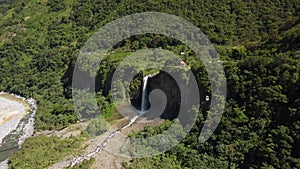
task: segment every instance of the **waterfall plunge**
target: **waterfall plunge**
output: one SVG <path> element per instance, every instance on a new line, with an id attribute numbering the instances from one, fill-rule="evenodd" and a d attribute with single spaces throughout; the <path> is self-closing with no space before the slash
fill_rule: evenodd
<path id="1" fill-rule="evenodd" d="M 144 114 L 147 108 L 147 84 L 149 76 L 145 76 L 143 79 L 143 84 L 142 95 L 141 110 L 141 114 Z"/>

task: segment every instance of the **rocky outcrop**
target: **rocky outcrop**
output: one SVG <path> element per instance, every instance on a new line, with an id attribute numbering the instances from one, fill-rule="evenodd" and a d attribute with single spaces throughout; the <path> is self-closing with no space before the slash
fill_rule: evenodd
<path id="1" fill-rule="evenodd" d="M 167 73 L 163 71 L 159 71 L 161 72 L 150 78 L 148 84 L 147 89 L 148 93 L 148 99 L 149 97 L 149 93 L 157 89 L 161 91 L 161 94 L 153 94 L 150 99 L 150 102 L 152 99 L 154 103 L 152 103 L 153 104 L 159 104 L 154 106 L 157 107 L 165 107 L 164 110 L 156 110 L 162 112 L 151 112 L 151 115 L 148 115 L 149 118 L 153 118 L 153 116 L 158 116 L 164 119 L 171 119 L 176 118 L 179 112 L 180 107 L 181 97 L 180 90 L 175 80 Z M 151 103 L 150 103 L 147 105 L 151 106 Z"/>

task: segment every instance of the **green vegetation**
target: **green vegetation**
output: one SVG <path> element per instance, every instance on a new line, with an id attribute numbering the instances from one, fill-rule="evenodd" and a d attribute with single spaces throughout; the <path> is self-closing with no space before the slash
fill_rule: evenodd
<path id="1" fill-rule="evenodd" d="M 83 47 L 87 39 L 99 28 L 110 21 L 119 17 L 138 12 L 151 11 L 163 12 L 176 15 L 188 20 L 197 26 L 206 34 L 216 47 L 224 63 L 228 87 L 228 92 L 225 113 L 219 126 L 211 138 L 204 144 L 198 144 L 198 137 L 207 113 L 207 103 L 201 103 L 201 112 L 196 124 L 188 136 L 177 146 L 161 155 L 152 158 L 136 159 L 124 165 L 128 168 L 286 168 L 300 168 L 300 41 L 300 0 L 259 0 L 255 1 L 237 0 L 204 1 L 174 0 L 170 1 L 160 0 L 156 1 L 128 0 L 67 0 L 63 1 L 55 0 L 14 0 L 9 4 L 0 2 L 0 90 L 14 93 L 27 97 L 33 97 L 38 100 L 39 105 L 36 122 L 36 130 L 58 130 L 77 122 L 78 117 L 73 108 L 71 90 L 72 73 L 79 50 Z M 103 116 L 112 121 L 114 116 L 119 116 L 111 102 L 109 89 L 111 77 L 119 62 L 127 55 L 139 49 L 160 47 L 178 54 L 183 50 L 185 54 L 182 58 L 190 67 L 196 77 L 204 96 L 210 94 L 210 86 L 207 74 L 203 65 L 199 60 L 194 59 L 194 53 L 188 48 L 177 40 L 159 35 L 146 34 L 131 37 L 121 42 L 112 49 L 115 53 L 108 55 L 101 65 L 98 74 L 100 80 L 97 87 L 99 108 L 104 112 Z M 35 137 L 26 141 L 20 151 L 11 156 L 11 168 L 43 168 L 52 164 L 66 155 L 79 145 L 75 138 L 64 140 L 54 137 Z M 139 73 L 131 85 L 131 95 L 135 95 L 140 85 L 140 79 L 142 77 Z M 147 134 L 151 129 L 145 129 Z"/>
<path id="2" fill-rule="evenodd" d="M 80 164 L 76 165 L 72 167 L 68 167 L 64 169 L 90 169 L 93 164 L 95 161 L 95 159 L 93 158 L 89 160 L 85 160 Z"/>
<path id="3" fill-rule="evenodd" d="M 25 141 L 21 149 L 17 152 L 12 154 L 10 158 L 10 168 L 12 169 L 16 168 L 29 169 L 35 169 L 46 168 L 54 164 L 63 158 L 70 155 L 75 155 L 79 153 L 81 149 L 80 148 L 82 143 L 85 139 L 84 135 L 81 135 L 77 137 L 72 137 L 64 139 L 54 136 L 46 137 L 48 136 L 42 136 L 30 138 Z"/>
<path id="4" fill-rule="evenodd" d="M 100 135 L 106 131 L 107 131 L 108 127 L 107 123 L 106 122 L 103 118 L 99 117 L 94 119 L 93 119 L 90 121 L 88 126 L 86 130 L 89 135 L 93 137 L 96 136 Z"/>

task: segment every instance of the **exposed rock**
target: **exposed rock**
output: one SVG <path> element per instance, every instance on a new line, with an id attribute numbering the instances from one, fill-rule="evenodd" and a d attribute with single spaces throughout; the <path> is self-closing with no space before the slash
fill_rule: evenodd
<path id="1" fill-rule="evenodd" d="M 148 96 L 153 90 L 157 89 L 161 90 L 165 95 L 167 100 L 166 106 L 164 111 L 162 112 L 151 112 L 152 116 L 161 114 L 160 118 L 167 119 L 171 119 L 176 118 L 179 112 L 180 107 L 181 97 L 180 90 L 175 80 L 167 73 L 163 71 L 160 71 L 160 73 L 150 78 L 148 84 Z M 153 99 L 158 100 L 162 100 L 157 103 L 163 103 L 162 97 L 159 95 L 153 95 Z M 155 105 L 156 107 L 159 105 Z"/>

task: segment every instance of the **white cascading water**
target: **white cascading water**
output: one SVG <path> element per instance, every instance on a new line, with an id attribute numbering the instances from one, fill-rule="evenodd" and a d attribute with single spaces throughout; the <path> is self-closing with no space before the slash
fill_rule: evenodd
<path id="1" fill-rule="evenodd" d="M 146 99 L 147 95 L 147 84 L 149 76 L 145 76 L 143 79 L 143 85 L 142 96 L 141 111 L 142 114 L 146 111 L 147 107 L 147 103 Z"/>
<path id="2" fill-rule="evenodd" d="M 132 118 L 128 124 L 117 130 L 109 134 L 109 136 L 103 141 L 101 145 L 97 146 L 96 150 L 86 155 L 81 155 L 73 159 L 69 162 L 65 162 L 64 165 L 68 166 L 68 164 L 71 164 L 71 167 L 75 166 L 75 165 L 80 163 L 84 161 L 83 160 L 87 159 L 88 160 L 93 156 L 98 153 L 102 151 L 108 144 L 111 140 L 112 139 L 116 137 L 121 131 L 131 126 L 140 116 L 144 114 L 147 108 L 147 103 L 146 99 L 147 95 L 147 84 L 149 76 L 147 76 L 143 78 L 143 83 L 142 98 L 141 109 L 141 113 L 138 115 Z"/>

